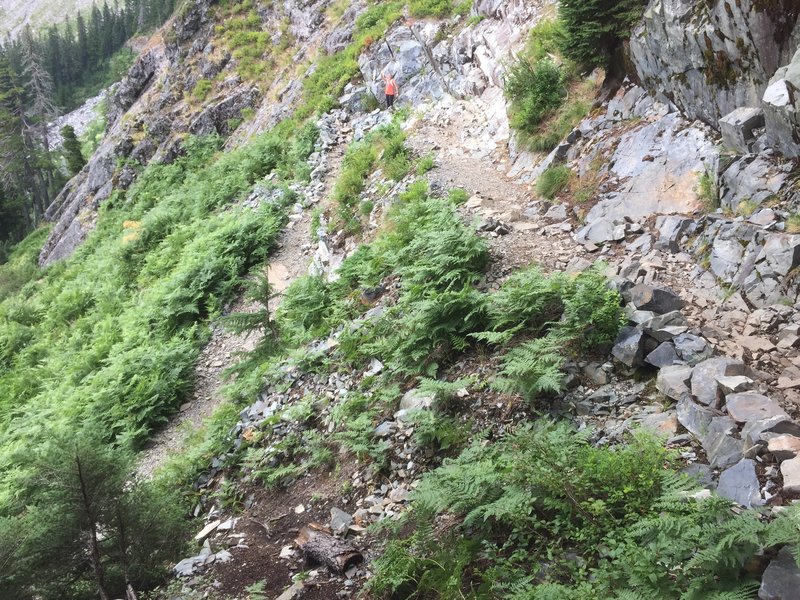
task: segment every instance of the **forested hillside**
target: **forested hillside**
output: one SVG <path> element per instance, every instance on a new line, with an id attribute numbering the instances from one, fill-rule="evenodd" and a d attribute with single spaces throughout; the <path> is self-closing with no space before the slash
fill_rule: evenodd
<path id="1" fill-rule="evenodd" d="M 48 140 L 47 124 L 57 116 L 78 106 L 88 97 L 121 78 L 135 59 L 134 51 L 123 46 L 135 34 L 149 32 L 164 22 L 174 9 L 174 1 L 130 0 L 123 5 L 93 4 L 85 14 L 67 15 L 60 24 L 36 31 L 29 25 L 0 47 L 0 138 L 3 148 L 0 164 L 0 247 L 4 248 L 40 224 L 45 210 L 69 177 L 75 174 L 76 161 L 65 161 L 60 154 L 49 151 L 52 140 Z"/>
<path id="2" fill-rule="evenodd" d="M 800 10 L 791 1 L 575 0 L 188 0 L 180 4 L 135 1 L 101 6 L 60 28 L 24 31 L 0 55 L 0 230 L 8 240 L 0 268 L 0 597 L 22 600 L 332 600 L 470 600 L 795 599 L 800 581 L 800 155 Z M 152 33 L 106 101 L 104 130 L 84 144 L 66 129 L 63 150 L 50 151 L 45 127 L 55 104 L 80 98 L 126 53 L 126 39 Z M 385 92 L 400 90 L 392 108 Z"/>

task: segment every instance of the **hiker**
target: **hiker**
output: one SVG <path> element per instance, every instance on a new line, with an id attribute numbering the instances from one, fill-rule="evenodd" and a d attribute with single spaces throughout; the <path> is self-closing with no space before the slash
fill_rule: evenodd
<path id="1" fill-rule="evenodd" d="M 385 93 L 386 97 L 387 109 L 392 109 L 396 95 L 397 95 L 398 87 L 396 82 L 392 73 L 387 71 L 388 72 L 384 72 L 383 77 L 385 84 Z"/>

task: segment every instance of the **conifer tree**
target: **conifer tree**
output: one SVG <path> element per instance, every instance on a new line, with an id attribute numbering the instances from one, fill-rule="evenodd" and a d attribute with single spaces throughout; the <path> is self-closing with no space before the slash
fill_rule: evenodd
<path id="1" fill-rule="evenodd" d="M 87 163 L 82 153 L 81 145 L 75 134 L 74 128 L 70 125 L 66 125 L 62 128 L 61 133 L 63 140 L 63 146 L 65 157 L 69 171 L 73 175 L 77 174 L 83 167 Z"/>

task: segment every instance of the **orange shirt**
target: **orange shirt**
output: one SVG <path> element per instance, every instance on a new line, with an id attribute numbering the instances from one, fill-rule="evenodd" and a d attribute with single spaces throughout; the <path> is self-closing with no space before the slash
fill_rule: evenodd
<path id="1" fill-rule="evenodd" d="M 390 77 L 386 80 L 385 95 L 396 95 L 397 91 L 397 85 L 394 79 Z"/>

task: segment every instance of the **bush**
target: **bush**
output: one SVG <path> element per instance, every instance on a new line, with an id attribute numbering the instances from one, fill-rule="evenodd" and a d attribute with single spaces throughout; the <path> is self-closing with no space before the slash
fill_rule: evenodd
<path id="1" fill-rule="evenodd" d="M 536 192 L 547 199 L 552 199 L 560 192 L 567 187 L 572 177 L 572 172 L 570 168 L 565 165 L 556 165 L 548 168 L 538 178 L 536 184 Z"/>
<path id="2" fill-rule="evenodd" d="M 671 471 L 673 461 L 659 440 L 637 433 L 623 447 L 596 447 L 587 443 L 589 432 L 576 432 L 569 427 L 542 420 L 521 426 L 492 443 L 479 438 L 457 457 L 425 475 L 415 493 L 406 521 L 397 525 L 383 555 L 376 560 L 370 591 L 394 598 L 492 598 L 577 600 L 585 598 L 750 598 L 755 587 L 745 564 L 755 555 L 788 542 L 796 552 L 800 538 L 796 524 L 800 515 L 796 508 L 772 523 L 761 521 L 756 511 L 732 512 L 730 502 L 721 498 L 693 500 L 696 483 Z"/>
<path id="3" fill-rule="evenodd" d="M 539 124 L 558 108 L 566 94 L 566 89 L 562 72 L 552 61 L 546 58 L 533 62 L 521 57 L 510 67 L 505 83 L 505 93 L 511 104 L 511 126 L 526 133 L 535 133 Z"/>

